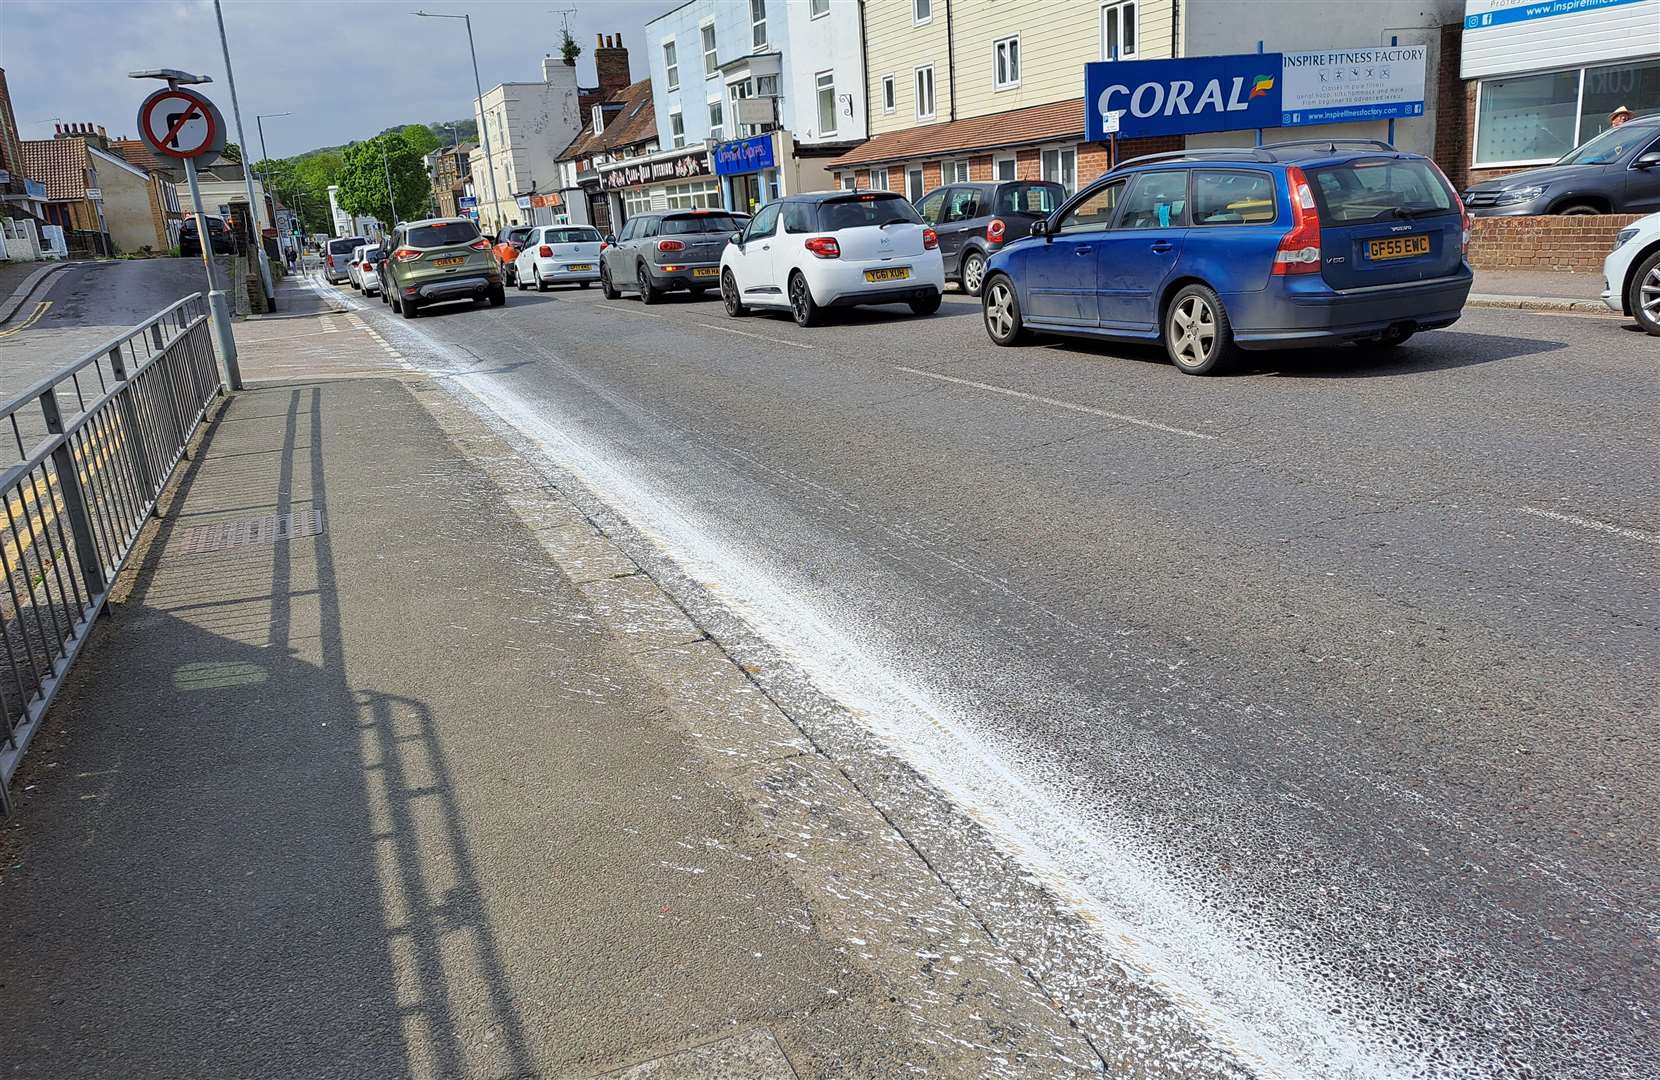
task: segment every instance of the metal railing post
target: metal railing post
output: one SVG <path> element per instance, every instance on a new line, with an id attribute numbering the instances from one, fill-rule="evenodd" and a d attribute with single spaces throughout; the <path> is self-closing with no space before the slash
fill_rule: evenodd
<path id="1" fill-rule="evenodd" d="M 69 439 L 63 436 L 63 424 L 54 389 L 48 388 L 40 394 L 40 401 L 44 420 L 49 433 L 59 437 L 59 443 L 51 452 L 82 575 L 88 598 L 99 596 L 105 589 L 105 579 L 82 489 L 79 473 Z"/>
<path id="2" fill-rule="evenodd" d="M 140 422 L 137 405 L 134 396 L 137 390 L 128 380 L 121 347 L 116 345 L 108 354 L 114 378 L 119 385 L 118 394 L 122 419 L 128 440 L 132 442 L 136 467 L 140 480 L 143 484 L 146 497 L 154 499 L 152 516 L 161 517 L 159 487 L 155 482 L 144 429 Z"/>

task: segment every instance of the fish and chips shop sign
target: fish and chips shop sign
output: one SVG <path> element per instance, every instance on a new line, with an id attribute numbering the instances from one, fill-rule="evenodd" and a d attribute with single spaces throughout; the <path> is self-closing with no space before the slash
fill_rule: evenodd
<path id="1" fill-rule="evenodd" d="M 618 168 L 606 170 L 602 173 L 605 188 L 612 190 L 649 183 L 708 175 L 710 171 L 707 153 L 701 149 L 695 152 L 667 159 L 626 165 Z"/>
<path id="2" fill-rule="evenodd" d="M 776 167 L 772 135 L 768 134 L 719 144 L 715 148 L 715 173 L 722 176 L 756 172 Z"/>
<path id="3" fill-rule="evenodd" d="M 1401 46 L 1304 53 L 1257 53 L 1164 60 L 1100 62 L 1085 64 L 1086 134 L 1091 141 L 1103 141 L 1113 131 L 1124 137 L 1189 134 L 1423 115 L 1427 47 Z"/>

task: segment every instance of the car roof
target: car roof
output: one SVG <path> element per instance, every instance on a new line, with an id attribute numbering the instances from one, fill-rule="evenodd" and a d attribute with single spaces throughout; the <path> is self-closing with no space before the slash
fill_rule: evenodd
<path id="1" fill-rule="evenodd" d="M 452 217 L 435 217 L 398 223 L 397 228 L 410 228 L 438 224 L 465 223 L 473 224 L 470 218 L 456 216 Z"/>
<path id="2" fill-rule="evenodd" d="M 800 193 L 783 197 L 773 202 L 788 203 L 792 202 L 803 203 L 820 203 L 836 199 L 856 198 L 863 196 L 879 197 L 887 196 L 903 198 L 902 194 L 896 192 L 862 189 L 854 191 L 840 190 L 822 192 Z"/>

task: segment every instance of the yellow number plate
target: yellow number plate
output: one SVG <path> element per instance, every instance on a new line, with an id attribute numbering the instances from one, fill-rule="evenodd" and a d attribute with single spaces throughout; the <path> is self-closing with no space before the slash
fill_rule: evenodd
<path id="1" fill-rule="evenodd" d="M 593 264 L 568 264 L 566 268 L 569 271 L 591 271 L 593 268 Z"/>
<path id="2" fill-rule="evenodd" d="M 1396 237 L 1368 241 L 1368 259 L 1375 261 L 1380 261 L 1410 257 L 1430 253 L 1430 238 L 1427 234 L 1414 236 Z"/>
<path id="3" fill-rule="evenodd" d="M 465 262 L 465 256 L 456 256 L 452 257 L 441 258 L 433 260 L 432 265 L 442 267 L 459 265 Z"/>
<path id="4" fill-rule="evenodd" d="M 910 267 L 898 267 L 864 271 L 864 275 L 866 282 L 873 282 L 908 279 L 910 275 Z"/>
<path id="5" fill-rule="evenodd" d="M 702 268 L 693 268 L 692 273 L 693 278 L 716 277 L 719 273 L 719 267 L 704 267 Z"/>

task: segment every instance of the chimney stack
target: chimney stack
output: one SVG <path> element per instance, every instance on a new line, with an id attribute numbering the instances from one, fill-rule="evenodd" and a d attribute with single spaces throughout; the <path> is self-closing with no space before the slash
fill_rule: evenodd
<path id="1" fill-rule="evenodd" d="M 627 87 L 632 81 L 628 53 L 620 34 L 610 37 L 598 35 L 601 44 L 593 54 L 601 101 L 607 100 Z"/>

